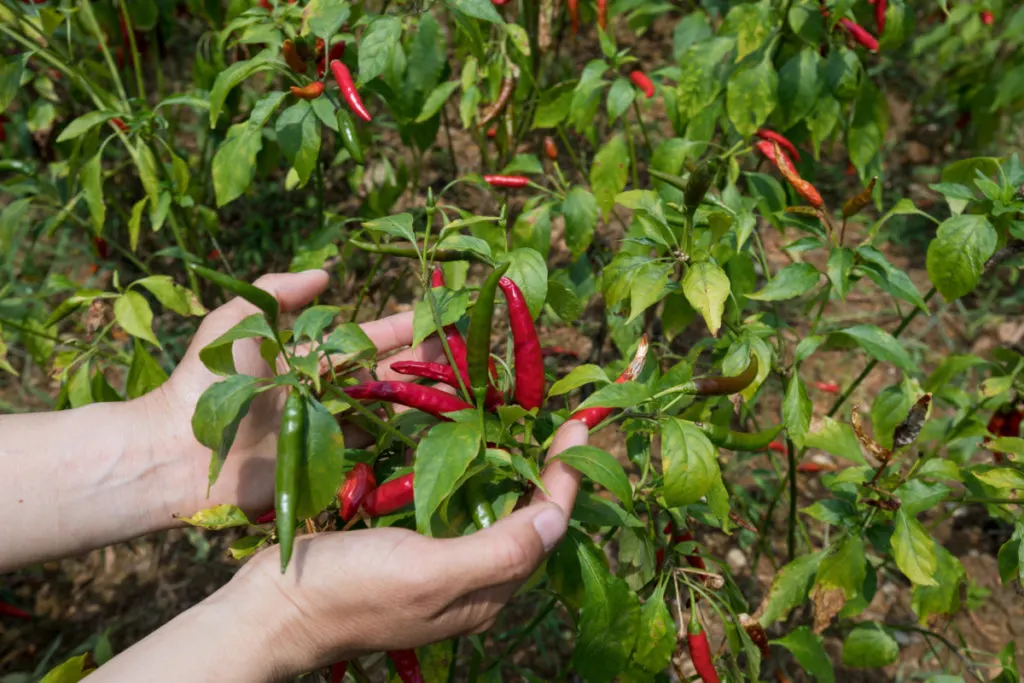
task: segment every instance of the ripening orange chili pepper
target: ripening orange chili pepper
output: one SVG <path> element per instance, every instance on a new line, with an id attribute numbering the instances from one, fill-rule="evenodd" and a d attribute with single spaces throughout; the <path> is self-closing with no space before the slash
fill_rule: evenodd
<path id="1" fill-rule="evenodd" d="M 304 74 L 307 69 L 307 65 L 301 58 L 294 43 L 291 39 L 287 39 L 283 42 L 281 50 L 283 58 L 288 66 L 296 73 Z"/>
<path id="2" fill-rule="evenodd" d="M 756 144 L 759 151 L 771 161 L 794 189 L 800 195 L 812 206 L 816 208 L 824 208 L 824 201 L 814 186 L 809 182 L 801 178 L 790 159 L 775 142 L 762 141 Z"/>
<path id="3" fill-rule="evenodd" d="M 293 95 L 302 100 L 312 100 L 316 99 L 322 95 L 325 87 L 323 81 L 314 81 L 304 86 L 289 86 Z"/>
<path id="4" fill-rule="evenodd" d="M 598 25 L 602 30 L 607 31 L 607 0 L 597 0 L 597 21 Z"/>
<path id="5" fill-rule="evenodd" d="M 121 118 L 115 117 L 110 120 L 111 124 L 115 126 L 119 131 L 124 132 L 128 132 L 129 128 L 128 127 Z"/>

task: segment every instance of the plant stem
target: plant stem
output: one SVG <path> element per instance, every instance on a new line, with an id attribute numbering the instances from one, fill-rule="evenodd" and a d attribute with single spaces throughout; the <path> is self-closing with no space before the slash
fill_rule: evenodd
<path id="1" fill-rule="evenodd" d="M 133 59 L 133 68 L 135 72 L 136 80 L 137 94 L 139 98 L 145 101 L 146 95 L 143 76 L 141 67 L 140 56 L 135 39 L 134 30 L 129 13 L 128 13 L 125 0 L 119 0 L 120 11 L 125 24 Z"/>
<path id="2" fill-rule="evenodd" d="M 789 490 L 790 504 L 787 534 L 787 550 L 789 562 L 795 558 L 796 544 L 797 496 L 797 467 L 796 450 L 791 439 L 787 437 L 787 455 L 789 470 L 788 474 L 789 480 Z"/>
<path id="3" fill-rule="evenodd" d="M 637 123 L 641 131 L 648 154 L 653 154 L 653 149 L 645 127 L 643 121 L 637 100 L 634 97 L 633 104 L 634 114 L 636 115 Z"/>

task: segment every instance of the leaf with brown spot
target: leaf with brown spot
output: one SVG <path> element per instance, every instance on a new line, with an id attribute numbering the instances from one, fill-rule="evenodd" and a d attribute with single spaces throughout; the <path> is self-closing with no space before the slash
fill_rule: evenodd
<path id="1" fill-rule="evenodd" d="M 845 594 L 842 588 L 834 588 L 817 585 L 810 595 L 814 608 L 814 622 L 813 629 L 815 634 L 821 634 L 829 625 L 833 619 L 842 609 L 846 601 Z"/>
<path id="2" fill-rule="evenodd" d="M 860 212 L 864 207 L 870 203 L 873 191 L 878 179 L 877 176 L 871 179 L 868 186 L 859 193 L 845 202 L 842 208 L 843 218 L 849 218 Z"/>

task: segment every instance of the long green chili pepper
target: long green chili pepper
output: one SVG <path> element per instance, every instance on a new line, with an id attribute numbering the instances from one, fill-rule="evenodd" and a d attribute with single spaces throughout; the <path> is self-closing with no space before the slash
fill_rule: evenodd
<path id="1" fill-rule="evenodd" d="M 217 285 L 239 296 L 260 309 L 265 313 L 272 328 L 277 329 L 279 310 L 278 301 L 272 294 L 253 285 L 232 278 L 219 272 L 197 264 L 190 264 L 189 267 L 197 274 Z"/>
<path id="2" fill-rule="evenodd" d="M 682 389 L 682 393 L 687 393 L 699 396 L 708 396 L 729 395 L 741 392 L 746 388 L 756 379 L 758 372 L 758 361 L 756 356 L 752 354 L 748 365 L 744 371 L 738 375 L 732 376 L 708 377 L 696 379 L 685 384 Z"/>
<path id="3" fill-rule="evenodd" d="M 345 148 L 356 163 L 361 165 L 365 163 L 365 157 L 359 140 L 355 122 L 349 112 L 344 109 L 338 108 L 337 113 L 340 135 Z"/>
<path id="4" fill-rule="evenodd" d="M 507 262 L 495 268 L 483 284 L 473 309 L 468 330 L 467 353 L 467 362 L 470 385 L 475 396 L 477 405 L 482 405 L 490 379 L 489 375 L 490 341 L 495 299 L 498 282 L 511 265 Z"/>
<path id="5" fill-rule="evenodd" d="M 695 422 L 696 426 L 702 431 L 714 445 L 734 451 L 749 452 L 756 452 L 764 450 L 775 439 L 782 429 L 781 425 L 752 433 L 737 432 L 711 423 Z"/>
<path id="6" fill-rule="evenodd" d="M 482 480 L 479 475 L 469 479 L 464 486 L 464 494 L 471 518 L 478 529 L 487 528 L 496 523 L 496 517 L 492 507 L 483 492 Z"/>
<path id="7" fill-rule="evenodd" d="M 298 389 L 293 388 L 285 403 L 277 446 L 277 456 L 275 486 L 276 529 L 281 548 L 281 572 L 285 572 L 293 550 L 296 522 L 296 510 L 299 467 L 302 460 L 306 442 L 305 426 L 306 416 L 306 405 L 304 397 Z"/>

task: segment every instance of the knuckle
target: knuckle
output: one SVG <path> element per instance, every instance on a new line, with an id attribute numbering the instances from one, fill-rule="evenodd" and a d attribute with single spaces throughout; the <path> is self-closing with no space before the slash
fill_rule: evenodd
<path id="1" fill-rule="evenodd" d="M 510 580 L 525 580 L 533 572 L 535 564 L 535 554 L 524 539 L 518 536 L 512 536 L 508 542 L 501 545 L 499 560 Z"/>

